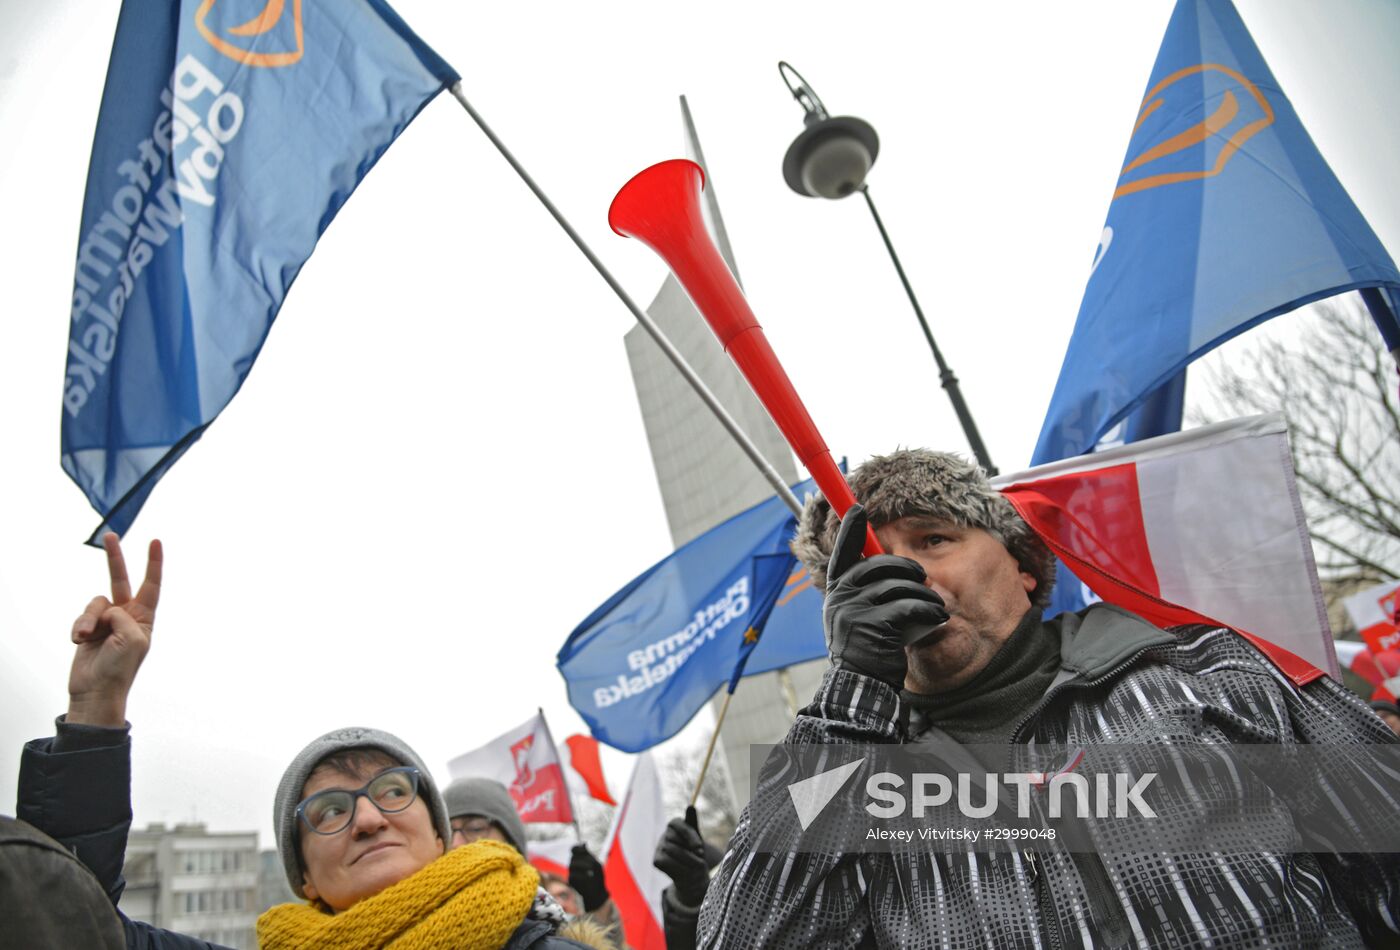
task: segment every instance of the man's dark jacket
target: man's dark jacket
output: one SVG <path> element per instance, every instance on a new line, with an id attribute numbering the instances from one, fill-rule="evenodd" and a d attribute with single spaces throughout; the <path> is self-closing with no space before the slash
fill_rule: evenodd
<path id="1" fill-rule="evenodd" d="M 700 912 L 700 947 L 945 947 L 1058 948 L 1074 946 L 1285 948 L 1391 946 L 1400 941 L 1400 854 L 1312 853 L 1309 833 L 1333 817 L 1329 783 L 1376 782 L 1385 769 L 1293 776 L 1305 793 L 1287 807 L 1257 775 L 1237 773 L 1250 809 L 1228 813 L 1228 797 L 1178 809 L 1177 819 L 1215 821 L 1237 838 L 1234 848 L 1211 842 L 1183 854 L 1148 850 L 1110 836 L 1124 834 L 1127 823 L 1097 822 L 1098 848 L 1073 853 L 1060 842 L 1041 841 L 1020 850 L 954 852 L 917 844 L 886 854 L 853 846 L 765 848 L 764 841 L 802 839 L 788 789 L 794 778 L 783 754 L 770 757 Z M 1324 676 L 1299 689 L 1244 638 L 1229 629 L 1199 626 L 1163 631 L 1116 607 L 1097 605 L 1078 615 L 1062 615 L 1043 625 L 1045 635 L 1060 637 L 1062 668 L 1045 695 L 1018 717 L 1009 754 L 1044 748 L 1147 746 L 1204 763 L 1225 762 L 1220 746 L 1263 745 L 1306 762 L 1305 747 L 1392 753 L 1396 739 L 1347 688 Z M 930 722 L 911 721 L 900 692 L 875 679 L 834 668 L 786 737 L 787 744 L 956 744 Z M 823 812 L 823 820 L 870 826 L 855 782 Z M 1367 815 L 1394 840 L 1400 806 Z M 1378 792 L 1396 798 L 1395 784 Z"/>

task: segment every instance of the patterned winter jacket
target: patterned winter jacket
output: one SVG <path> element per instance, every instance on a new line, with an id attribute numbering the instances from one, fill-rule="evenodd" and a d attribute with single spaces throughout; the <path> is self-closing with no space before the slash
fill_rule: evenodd
<path id="1" fill-rule="evenodd" d="M 769 823 L 796 819 L 786 791 L 791 780 L 773 756 L 765 767 L 701 909 L 699 947 L 1059 948 L 1064 947 L 1348 947 L 1400 945 L 1400 854 L 1314 853 L 1302 850 L 1310 815 L 1281 811 L 1277 803 L 1231 816 L 1231 828 L 1259 835 L 1242 846 L 1206 853 L 1144 853 L 1124 847 L 1080 854 L 1043 840 L 1024 850 L 940 852 L 914 847 L 904 852 L 782 853 L 754 845 Z M 1209 755 L 1208 744 L 1344 744 L 1349 748 L 1385 747 L 1397 740 L 1354 694 L 1325 676 L 1299 689 L 1242 637 L 1229 629 L 1190 625 L 1165 632 L 1116 607 L 1098 604 L 1077 615 L 1061 615 L 1043 626 L 1061 638 L 1061 671 L 1040 701 L 1017 722 L 1012 751 L 1047 743 L 1068 747 L 1131 743 Z M 952 740 L 928 723 L 909 719 L 910 711 L 896 690 L 871 678 L 834 668 L 787 735 L 788 744 L 917 743 Z M 1393 807 L 1373 813 L 1392 841 L 1400 813 L 1400 776 L 1390 776 Z M 1250 841 L 1279 842 L 1281 828 L 1295 837 L 1293 846 L 1252 852 Z M 1319 775 L 1311 803 L 1326 809 L 1328 777 Z M 1252 794 L 1268 797 L 1269 787 L 1255 781 Z"/>

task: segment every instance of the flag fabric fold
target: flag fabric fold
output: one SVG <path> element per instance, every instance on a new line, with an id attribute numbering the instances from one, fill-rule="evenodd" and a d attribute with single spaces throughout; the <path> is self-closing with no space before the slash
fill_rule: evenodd
<path id="1" fill-rule="evenodd" d="M 1032 459 L 1032 465 L 1085 454 L 1102 442 L 1114 444 L 1165 431 L 1136 411 L 1157 392 L 1153 411 L 1173 429 L 1180 424 L 1180 375 L 1188 363 L 1246 329 L 1312 301 L 1356 289 L 1377 288 L 1391 313 L 1373 314 L 1390 350 L 1400 345 L 1400 271 L 1313 144 L 1229 0 L 1178 0 L 1142 101 L 1061 371 Z"/>
<path id="2" fill-rule="evenodd" d="M 574 836 L 550 839 L 526 841 L 526 860 L 540 872 L 553 874 L 567 881 L 569 874 L 568 868 L 572 855 L 572 848 L 580 843 Z"/>
<path id="3" fill-rule="evenodd" d="M 575 796 L 592 798 L 609 805 L 617 804 L 610 792 L 603 772 L 598 741 L 590 736 L 575 734 L 565 739 L 561 750 L 566 780 L 571 791 Z"/>
<path id="4" fill-rule="evenodd" d="M 575 816 L 562 762 L 542 712 L 476 749 L 455 757 L 447 764 L 451 778 L 489 778 L 500 782 L 507 787 L 523 822 L 573 822 Z"/>
<path id="5" fill-rule="evenodd" d="M 1249 637 L 1288 675 L 1301 685 L 1326 671 L 1339 676 L 1330 627 L 1294 480 L 1283 417 L 1277 413 L 1218 424 L 1046 465 L 992 481 L 1093 596 L 1126 608 L 1161 626 L 1202 622 L 1229 625 Z"/>
<path id="6" fill-rule="evenodd" d="M 61 465 L 104 519 L 89 543 L 108 530 L 125 533 L 158 480 L 202 434 L 243 384 L 291 285 L 318 239 L 365 174 L 425 105 L 459 76 L 381 0 L 300 0 L 278 5 L 244 0 L 125 0 L 120 11 L 92 152 L 80 230 L 62 402 Z"/>
<path id="7" fill-rule="evenodd" d="M 820 596 L 796 567 L 788 547 L 796 521 L 780 499 L 772 498 L 737 515 L 685 545 L 626 585 L 577 626 L 559 652 L 556 663 L 567 685 L 570 701 L 596 738 L 626 752 L 642 751 L 676 734 L 720 687 L 742 675 L 761 673 L 825 655 Z M 799 499 L 814 490 L 810 480 L 793 487 Z"/>

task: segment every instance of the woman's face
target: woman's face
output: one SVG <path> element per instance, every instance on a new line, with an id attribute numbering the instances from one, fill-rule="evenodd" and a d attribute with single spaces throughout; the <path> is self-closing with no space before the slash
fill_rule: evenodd
<path id="1" fill-rule="evenodd" d="M 347 827 L 332 835 L 315 834 L 299 822 L 300 843 L 305 870 L 303 890 L 308 899 L 319 899 L 337 913 L 420 870 L 444 852 L 444 843 L 436 832 L 429 807 L 420 794 L 404 811 L 384 813 L 366 796 L 355 796 L 352 819 Z M 333 767 L 314 770 L 303 789 L 302 800 L 327 789 L 358 790 L 385 769 L 377 765 L 370 765 L 352 774 Z"/>

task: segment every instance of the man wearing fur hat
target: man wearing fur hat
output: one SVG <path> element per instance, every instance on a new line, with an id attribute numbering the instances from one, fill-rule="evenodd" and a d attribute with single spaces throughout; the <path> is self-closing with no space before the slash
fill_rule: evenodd
<path id="1" fill-rule="evenodd" d="M 512 846 L 485 840 L 446 853 L 452 836 L 447 809 L 432 775 L 412 748 L 393 735 L 375 729 L 351 728 L 330 732 L 308 743 L 287 768 L 275 794 L 273 825 L 289 886 L 306 903 L 277 905 L 258 918 L 258 943 L 265 950 L 313 946 L 375 948 L 441 947 L 519 950 L 598 950 L 612 946 L 594 926 L 574 931 L 556 902 L 538 886 L 538 874 Z M 159 542 L 152 542 L 145 581 L 133 595 L 116 536 L 105 535 L 112 596 L 94 598 L 72 628 L 76 650 L 69 677 L 70 704 L 55 737 L 28 742 L 23 752 L 18 797 L 18 815 L 69 848 L 93 872 L 115 906 L 125 886 L 121 873 L 130 819 L 130 743 L 125 713 L 130 688 L 149 648 L 161 583 L 162 555 Z M 118 912 L 128 948 L 176 950 L 213 947 L 205 941 L 128 919 Z"/>
<path id="2" fill-rule="evenodd" d="M 826 592 L 824 623 L 832 665 L 811 705 L 801 712 L 784 742 L 789 746 L 908 743 L 957 751 L 986 772 L 1005 772 L 1011 750 L 1067 744 L 1143 743 L 1191 752 L 1225 743 L 1385 743 L 1393 740 L 1355 697 L 1328 677 L 1298 689 L 1235 631 L 1203 625 L 1162 630 L 1117 607 L 1099 603 L 1077 614 L 1043 618 L 1055 572 L 1051 554 L 977 467 L 946 453 L 915 449 L 870 459 L 849 478 L 858 504 L 840 521 L 823 498 L 808 503 L 792 548 Z M 701 909 L 700 947 L 1073 946 L 1357 947 L 1400 940 L 1400 864 L 1394 855 L 1251 851 L 1253 844 L 1223 853 L 1167 854 L 1116 840 L 1097 851 L 1041 842 L 1022 851 L 953 851 L 925 846 L 892 853 L 820 847 L 776 853 L 760 844 L 767 824 L 796 821 L 786 788 L 792 780 L 773 758 L 765 769 Z M 1282 814 L 1247 811 L 1243 833 L 1285 830 L 1298 841 L 1310 816 Z M 867 518 L 887 554 L 861 559 Z"/>

